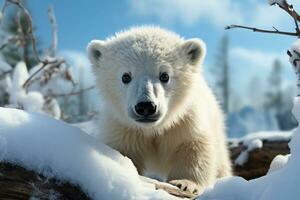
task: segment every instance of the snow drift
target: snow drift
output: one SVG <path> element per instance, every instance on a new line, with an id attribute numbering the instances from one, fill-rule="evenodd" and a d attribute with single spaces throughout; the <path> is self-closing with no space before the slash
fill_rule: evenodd
<path id="1" fill-rule="evenodd" d="M 298 187 L 300 183 L 300 175 L 299 171 L 300 165 L 300 128 L 298 127 L 294 132 L 291 142 L 289 144 L 291 151 L 291 155 L 287 158 L 280 162 L 280 166 L 276 166 L 275 162 L 279 162 L 278 159 L 273 162 L 273 166 L 267 175 L 253 180 L 247 181 L 241 177 L 237 177 L 225 178 L 218 181 L 213 187 L 206 190 L 203 195 L 202 195 L 197 199 L 202 200 L 231 200 L 235 199 L 244 200 L 280 200 L 285 199 L 292 200 L 296 200 L 300 199 L 300 193 Z M 296 97 L 294 104 L 293 113 L 297 120 L 300 121 L 300 97 Z"/>
<path id="2" fill-rule="evenodd" d="M 57 120 L 42 115 L 9 108 L 0 108 L 0 161 L 16 164 L 43 174 L 48 177 L 52 177 L 63 181 L 67 181 L 82 188 L 83 191 L 93 199 L 175 199 L 161 190 L 155 190 L 154 185 L 143 183 L 140 179 L 136 169 L 130 159 L 123 156 L 118 152 L 99 142 L 79 129 Z"/>

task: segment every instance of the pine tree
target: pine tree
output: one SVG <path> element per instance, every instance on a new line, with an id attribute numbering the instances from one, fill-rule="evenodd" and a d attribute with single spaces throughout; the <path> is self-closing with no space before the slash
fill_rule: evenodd
<path id="1" fill-rule="evenodd" d="M 259 76 L 253 76 L 250 80 L 248 86 L 248 94 L 250 102 L 247 102 L 251 105 L 257 109 L 262 109 L 264 105 L 264 93 L 262 89 L 262 82 Z"/>
<path id="2" fill-rule="evenodd" d="M 266 94 L 266 98 L 265 107 L 268 109 L 273 109 L 277 114 L 280 113 L 281 110 L 283 105 L 282 84 L 282 65 L 278 59 L 275 59 L 268 81 L 269 84 L 268 91 Z"/>
<path id="3" fill-rule="evenodd" d="M 219 98 L 220 98 L 222 103 L 222 107 L 225 113 L 228 113 L 230 108 L 230 77 L 229 72 L 230 74 L 229 57 L 229 39 L 227 35 L 226 35 L 222 38 L 219 52 L 217 56 L 216 65 L 214 69 L 213 68 L 213 72 L 216 78 L 216 82 L 215 84 Z"/>
<path id="4" fill-rule="evenodd" d="M 283 67 L 279 60 L 277 58 L 274 62 L 268 81 L 268 91 L 266 94 L 265 109 L 272 111 L 273 111 L 277 120 L 278 125 L 281 130 L 289 130 L 293 128 L 297 125 L 296 121 L 291 113 L 292 105 L 293 94 L 290 94 L 291 91 L 293 91 L 292 89 L 284 91 L 283 92 L 282 83 L 282 71 Z"/>

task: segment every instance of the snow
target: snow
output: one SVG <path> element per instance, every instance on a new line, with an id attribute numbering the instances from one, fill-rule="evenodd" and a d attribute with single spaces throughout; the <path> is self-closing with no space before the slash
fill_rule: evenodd
<path id="1" fill-rule="evenodd" d="M 27 68 L 24 62 L 19 62 L 16 66 L 14 70 L 12 82 L 12 85 L 9 92 L 10 96 L 10 100 L 11 106 L 16 107 L 20 107 L 24 109 L 29 111 L 42 112 L 42 108 L 44 104 L 44 99 L 41 93 L 37 92 L 38 91 L 30 92 L 26 93 L 25 88 L 24 90 L 23 85 L 28 78 L 29 74 L 28 76 Z"/>
<path id="2" fill-rule="evenodd" d="M 97 123 L 97 118 L 93 118 L 95 119 L 89 121 L 77 123 L 71 124 L 74 126 L 79 128 L 86 133 L 92 136 L 98 137 L 96 136 L 98 136 L 99 126 Z"/>
<path id="3" fill-rule="evenodd" d="M 285 166 L 290 156 L 290 154 L 286 155 L 278 155 L 275 157 L 270 165 L 270 167 L 268 171 L 268 174 L 278 170 L 282 168 L 284 166 Z"/>
<path id="4" fill-rule="evenodd" d="M 268 0 L 268 4 L 270 5 L 274 5 L 277 4 L 281 6 L 283 6 L 286 0 Z"/>
<path id="5" fill-rule="evenodd" d="M 220 179 L 215 185 L 207 189 L 202 195 L 197 198 L 199 200 L 230 200 L 234 199 L 251 200 L 279 200 L 286 199 L 293 200 L 300 199 L 300 190 L 299 192 L 300 176 L 299 170 L 300 166 L 300 129 L 299 127 L 289 134 L 293 136 L 289 144 L 291 151 L 291 155 L 287 158 L 283 159 L 279 157 L 273 161 L 273 166 L 271 166 L 271 172 L 265 176 L 255 179 L 248 181 L 240 177 L 232 177 Z M 297 120 L 300 121 L 300 97 L 296 97 L 294 103 L 293 113 Z M 264 138 L 265 136 L 263 133 L 259 138 Z M 279 139 L 276 136 L 275 139 Z M 278 168 L 278 163 L 280 163 Z"/>
<path id="6" fill-rule="evenodd" d="M 262 148 L 263 146 L 263 142 L 264 140 L 271 141 L 289 141 L 294 133 L 291 131 L 260 131 L 262 132 L 252 133 L 240 138 L 232 138 L 228 139 L 231 148 L 237 147 L 240 144 L 244 145 L 247 148 L 241 152 L 234 162 L 237 165 L 243 166 L 248 160 L 249 154 L 249 152 L 250 152 L 256 149 Z"/>
<path id="7" fill-rule="evenodd" d="M 289 141 L 292 137 L 294 133 L 294 131 L 259 131 L 261 132 L 252 133 L 240 138 L 229 138 L 228 141 L 234 144 L 241 143 L 242 143 L 245 145 L 252 143 L 250 142 L 256 139 L 271 141 Z"/>
<path id="8" fill-rule="evenodd" d="M 175 199 L 164 191 L 155 189 L 154 185 L 142 182 L 136 169 L 130 159 L 123 156 L 118 152 L 101 143 L 91 136 L 83 132 L 78 128 L 68 125 L 61 121 L 53 119 L 43 115 L 10 108 L 0 108 L 0 161 L 16 164 L 40 173 L 48 177 L 53 177 L 61 181 L 67 181 L 77 185 L 93 199 Z"/>
<path id="9" fill-rule="evenodd" d="M 236 165 L 240 165 L 241 166 L 245 164 L 248 160 L 249 154 L 249 152 L 253 151 L 254 149 L 258 149 L 263 147 L 263 143 L 261 139 L 257 138 L 250 140 L 243 141 L 243 143 L 246 147 L 247 148 L 243 151 L 241 153 L 236 159 L 235 161 L 234 161 Z"/>
<path id="10" fill-rule="evenodd" d="M 7 107 L 19 108 L 23 109 L 27 111 L 31 111 L 40 113 L 44 113 L 57 119 L 59 119 L 61 115 L 61 111 L 58 102 L 54 99 L 47 99 L 46 101 L 43 95 L 40 91 L 27 91 L 23 86 L 29 76 L 25 62 L 19 62 L 16 66 L 13 72 L 12 79 L 7 79 L 7 91 L 9 94 L 9 103 L 10 103 Z"/>
<path id="11" fill-rule="evenodd" d="M 248 150 L 244 150 L 246 151 L 242 151 L 238 157 L 237 157 L 235 161 L 234 160 L 235 165 L 243 166 L 248 160 L 249 154 Z"/>
<path id="12" fill-rule="evenodd" d="M 256 139 L 249 141 L 249 143 L 246 143 L 247 148 L 248 146 L 248 151 L 253 151 L 251 150 L 262 148 L 263 146 L 263 144 L 261 140 L 259 139 Z"/>
<path id="13" fill-rule="evenodd" d="M 56 99 L 50 99 L 45 105 L 44 103 L 43 110 L 51 116 L 56 119 L 60 119 L 62 112 L 61 114 L 61 110 L 59 104 Z"/>

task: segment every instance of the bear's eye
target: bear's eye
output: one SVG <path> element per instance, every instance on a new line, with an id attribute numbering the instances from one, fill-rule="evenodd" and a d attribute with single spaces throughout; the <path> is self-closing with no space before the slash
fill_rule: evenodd
<path id="1" fill-rule="evenodd" d="M 162 72 L 164 73 L 161 73 L 160 77 L 160 81 L 164 83 L 167 83 L 169 80 L 169 76 L 166 72 Z"/>
<path id="2" fill-rule="evenodd" d="M 122 77 L 122 81 L 125 85 L 126 84 L 130 83 L 132 79 L 130 74 L 128 73 L 124 73 Z"/>

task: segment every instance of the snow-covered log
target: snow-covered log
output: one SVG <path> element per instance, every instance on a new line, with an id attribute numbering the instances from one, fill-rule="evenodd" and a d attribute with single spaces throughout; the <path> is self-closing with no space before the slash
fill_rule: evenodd
<path id="1" fill-rule="evenodd" d="M 270 165 L 273 159 L 278 155 L 286 155 L 290 153 L 290 148 L 289 150 L 288 144 L 289 140 L 284 140 L 274 141 L 266 139 L 262 141 L 264 145 L 260 148 L 254 149 L 247 153 L 247 158 L 243 164 L 234 163 L 236 160 L 247 151 L 247 146 L 241 143 L 238 146 L 230 148 L 231 158 L 234 164 L 234 175 L 240 176 L 248 180 L 260 177 L 266 175 L 269 170 Z"/>
<path id="2" fill-rule="evenodd" d="M 40 199 L 72 199 L 127 199 L 131 198 L 144 199 L 154 199 L 194 198 L 195 196 L 187 192 L 183 192 L 174 186 L 144 177 L 139 176 L 131 161 L 79 129 L 62 122 L 40 114 L 34 114 L 19 110 L 6 108 L 0 108 L 0 198 L 23 199 L 35 198 Z M 234 166 L 236 174 L 249 179 L 264 175 L 268 170 L 272 159 L 278 154 L 289 154 L 287 144 L 291 134 L 287 133 L 274 135 L 271 139 L 266 133 L 259 133 L 237 141 L 231 140 L 230 144 L 233 161 L 243 152 L 247 151 L 249 160 L 241 166 L 237 165 Z M 275 168 L 280 165 L 274 163 Z M 262 147 L 258 141 L 262 141 Z"/>
<path id="3" fill-rule="evenodd" d="M 81 200 L 90 199 L 80 188 L 68 183 L 59 181 L 54 178 L 50 179 L 34 171 L 28 170 L 19 166 L 6 163 L 0 163 L 0 199 L 4 198 L 15 199 L 28 199 L 31 197 L 35 197 L 39 199 L 46 199 L 50 197 L 60 199 L 72 200 L 81 199 Z M 243 166 L 235 165 L 234 166 L 235 175 L 243 177 L 246 179 L 251 179 L 263 176 L 268 172 L 270 164 L 274 157 L 278 155 L 284 155 L 289 154 L 288 141 L 271 141 L 265 140 L 263 143 L 263 147 L 249 152 L 249 157 L 247 162 Z M 146 182 L 153 183 L 157 189 L 162 189 L 175 196 L 183 198 L 192 198 L 195 196 L 190 193 L 181 191 L 175 187 L 146 177 L 141 177 L 142 180 Z M 246 148 L 241 142 L 238 146 L 230 148 L 232 160 L 234 161 Z"/>

